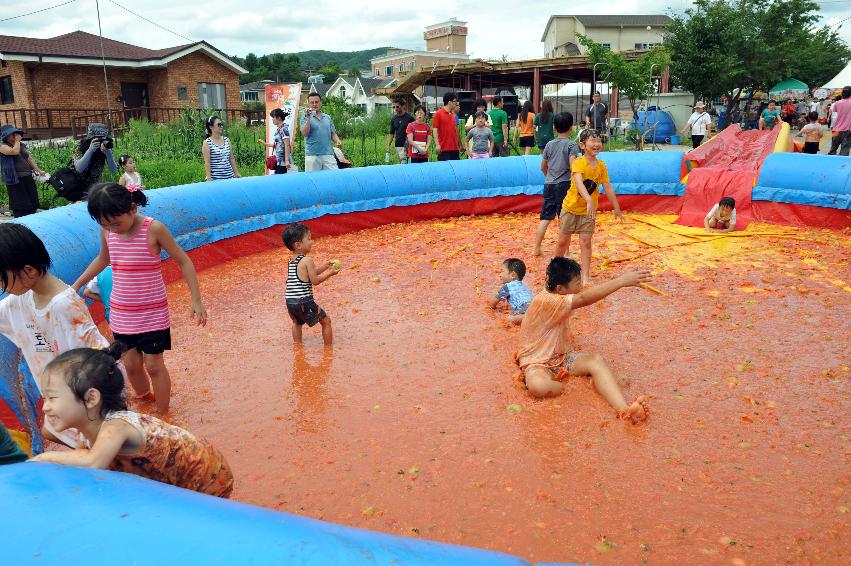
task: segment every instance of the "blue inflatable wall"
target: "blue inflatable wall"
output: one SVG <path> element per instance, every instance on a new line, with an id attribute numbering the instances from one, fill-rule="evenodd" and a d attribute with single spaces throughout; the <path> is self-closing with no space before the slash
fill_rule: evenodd
<path id="1" fill-rule="evenodd" d="M 110 562 L 216 564 L 274 563 L 323 564 L 526 564 L 523 560 L 496 553 L 369 532 L 229 502 L 123 474 L 40 464 L 0 465 L 0 530 L 8 541 L 0 563 L 38 562 L 44 564 L 103 563 Z M 470 160 L 406 166 L 383 166 L 308 174 L 245 178 L 149 191 L 150 204 L 143 212 L 167 224 L 185 250 L 269 227 L 323 216 L 448 200 L 541 194 L 543 181 L 539 157 Z M 774 154 L 765 162 L 753 198 L 849 209 L 851 160 L 835 157 Z M 98 228 L 81 205 L 71 205 L 20 219 L 43 239 L 54 261 L 52 272 L 65 281 L 74 281 L 98 252 Z M 682 151 L 601 153 L 618 194 L 682 195 L 684 188 L 680 183 Z M 17 412 L 34 414 L 37 394 L 16 349 L 6 338 L 0 338 L 0 396 Z M 152 544 L 137 544 L 142 536 Z M 40 447 L 37 430 L 33 444 Z"/>
<path id="2" fill-rule="evenodd" d="M 851 159 L 836 156 L 789 153 L 775 153 L 768 156 L 763 164 L 757 183 L 752 192 L 752 200 L 758 200 L 807 205 L 846 210 L 851 209 Z"/>
<path id="3" fill-rule="evenodd" d="M 0 563 L 13 565 L 134 564 L 230 565 L 269 564 L 314 566 L 337 565 L 409 565 L 430 564 L 450 566 L 490 565 L 495 566 L 522 566 L 529 562 L 506 554 L 367 531 L 224 500 L 123 473 L 69 467 L 40 463 L 21 463 L 0 467 L 0 532 L 4 541 Z"/>

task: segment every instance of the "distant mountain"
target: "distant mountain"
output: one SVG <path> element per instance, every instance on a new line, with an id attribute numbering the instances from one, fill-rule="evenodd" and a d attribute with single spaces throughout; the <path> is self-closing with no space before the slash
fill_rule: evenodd
<path id="1" fill-rule="evenodd" d="M 312 50 L 295 53 L 298 57 L 300 61 L 300 67 L 303 69 L 318 69 L 332 62 L 336 62 L 341 69 L 348 69 L 354 67 L 365 69 L 371 69 L 370 59 L 377 56 L 385 54 L 390 47 L 381 47 L 365 50 L 345 52 L 337 52 L 322 50 Z"/>

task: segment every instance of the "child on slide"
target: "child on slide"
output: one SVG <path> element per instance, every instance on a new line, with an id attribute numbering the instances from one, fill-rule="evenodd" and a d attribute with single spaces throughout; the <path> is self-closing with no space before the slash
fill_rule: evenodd
<path id="1" fill-rule="evenodd" d="M 731 232 L 735 230 L 736 222 L 735 199 L 731 197 L 723 197 L 707 214 L 704 220 L 704 225 L 707 232 Z"/>
<path id="2" fill-rule="evenodd" d="M 583 290 L 581 282 L 581 269 L 577 262 L 569 258 L 554 257 L 548 265 L 546 289 L 535 296 L 525 313 L 520 332 L 520 346 L 514 358 L 522 370 L 528 391 L 535 397 L 541 398 L 558 396 L 562 393 L 561 380 L 568 375 L 590 376 L 596 390 L 617 412 L 618 417 L 636 424 L 646 420 L 649 415 L 648 401 L 644 396 L 639 396 L 630 405 L 625 401 L 617 379 L 600 354 L 574 351 L 569 342 L 569 318 L 572 310 L 590 305 L 624 287 L 636 286 L 648 279 L 649 274 L 645 271 L 628 273 L 616 279 Z"/>

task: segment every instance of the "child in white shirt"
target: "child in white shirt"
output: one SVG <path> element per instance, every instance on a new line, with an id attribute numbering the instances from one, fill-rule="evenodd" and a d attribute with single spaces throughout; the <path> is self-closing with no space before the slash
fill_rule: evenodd
<path id="1" fill-rule="evenodd" d="M 714 205 L 705 218 L 704 223 L 706 230 L 710 232 L 731 232 L 735 230 L 736 224 L 735 200 L 731 197 L 722 197 L 718 204 Z"/>

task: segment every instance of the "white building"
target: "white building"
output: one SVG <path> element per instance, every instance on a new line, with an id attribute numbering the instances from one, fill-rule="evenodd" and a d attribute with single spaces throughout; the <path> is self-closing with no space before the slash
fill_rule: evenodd
<path id="1" fill-rule="evenodd" d="M 373 89 L 390 87 L 396 84 L 397 80 L 392 78 L 386 80 L 348 76 L 341 75 L 326 91 L 322 96 L 337 97 L 342 98 L 348 103 L 360 108 L 369 114 L 378 109 L 390 109 L 391 102 L 387 97 L 374 94 Z"/>
<path id="2" fill-rule="evenodd" d="M 665 28 L 673 21 L 670 17 L 663 15 L 554 15 L 549 18 L 541 40 L 544 44 L 545 57 L 556 57 L 585 54 L 588 50 L 580 44 L 577 34 L 583 35 L 613 51 L 619 51 L 649 49 L 663 42 Z"/>

